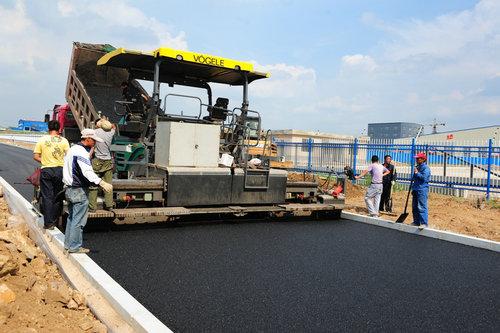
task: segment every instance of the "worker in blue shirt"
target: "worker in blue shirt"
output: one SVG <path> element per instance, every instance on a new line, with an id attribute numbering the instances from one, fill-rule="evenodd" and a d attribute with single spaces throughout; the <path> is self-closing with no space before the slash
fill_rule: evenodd
<path id="1" fill-rule="evenodd" d="M 419 153 L 415 156 L 417 164 L 414 170 L 412 189 L 412 200 L 413 226 L 418 226 L 422 230 L 428 226 L 428 201 L 429 183 L 431 175 L 430 169 L 426 162 L 427 162 L 427 157 L 425 153 Z"/>

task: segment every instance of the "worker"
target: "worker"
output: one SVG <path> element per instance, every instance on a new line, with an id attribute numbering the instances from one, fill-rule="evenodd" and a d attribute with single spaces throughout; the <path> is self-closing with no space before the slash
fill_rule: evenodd
<path id="1" fill-rule="evenodd" d="M 103 142 L 96 142 L 91 162 L 94 172 L 107 183 L 112 183 L 113 166 L 113 162 L 110 149 L 116 128 L 114 124 L 113 124 L 103 117 L 96 122 L 95 135 L 103 140 Z M 89 211 L 94 212 L 97 208 L 98 186 L 91 186 L 89 194 Z M 113 207 L 113 192 L 104 192 L 104 201 L 103 210 L 111 210 Z"/>
<path id="2" fill-rule="evenodd" d="M 124 100 L 130 103 L 127 108 L 131 113 L 135 113 L 144 114 L 144 107 L 148 100 L 148 97 L 143 93 L 132 83 L 127 81 L 123 81 L 120 86 L 122 90 L 122 96 Z"/>
<path id="3" fill-rule="evenodd" d="M 386 176 L 390 171 L 379 163 L 379 159 L 377 155 L 373 155 L 371 159 L 371 163 L 368 168 L 359 175 L 354 177 L 357 179 L 364 177 L 366 174 L 370 173 L 372 177 L 370 186 L 367 190 L 365 197 L 365 201 L 368 211 L 369 215 L 372 217 L 379 217 L 379 210 L 380 200 L 382 192 L 383 186 L 383 176 Z"/>
<path id="4" fill-rule="evenodd" d="M 68 214 L 65 234 L 64 247 L 66 252 L 73 253 L 88 253 L 90 250 L 82 247 L 82 239 L 83 229 L 87 221 L 88 205 L 89 201 L 88 196 L 90 184 L 95 184 L 101 186 L 105 192 L 112 192 L 112 185 L 103 180 L 93 171 L 90 160 L 90 150 L 94 147 L 96 142 L 103 142 L 103 140 L 96 135 L 94 129 L 83 129 L 81 132 L 81 141 L 70 148 L 64 159 L 63 176 L 63 181 L 66 187 L 65 193 L 68 206 Z"/>
<path id="5" fill-rule="evenodd" d="M 389 170 L 389 174 L 383 177 L 383 189 L 380 202 L 379 210 L 382 211 L 392 212 L 391 191 L 396 179 L 395 167 L 392 163 L 392 157 L 389 155 L 384 155 L 384 162 L 383 166 L 388 170 Z"/>
<path id="6" fill-rule="evenodd" d="M 429 183 L 431 175 L 431 171 L 427 164 L 427 157 L 425 153 L 419 153 L 415 156 L 417 164 L 414 169 L 412 189 L 412 200 L 413 226 L 418 226 L 420 230 L 426 228 L 428 225 L 428 199 Z"/>
<path id="7" fill-rule="evenodd" d="M 64 156 L 69 148 L 69 142 L 63 137 L 59 136 L 60 123 L 55 120 L 48 121 L 48 135 L 42 136 L 36 144 L 33 153 L 33 159 L 41 163 L 40 182 L 41 208 L 44 216 L 44 228 L 52 230 L 55 226 L 62 210 L 63 170 Z"/>

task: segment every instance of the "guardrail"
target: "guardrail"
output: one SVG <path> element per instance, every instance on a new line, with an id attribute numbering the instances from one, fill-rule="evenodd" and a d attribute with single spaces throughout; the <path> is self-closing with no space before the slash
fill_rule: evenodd
<path id="1" fill-rule="evenodd" d="M 440 142 L 420 144 L 413 139 L 397 143 L 389 141 L 379 141 L 361 142 L 357 139 L 341 142 L 317 143 L 310 138 L 301 142 L 290 142 L 276 141 L 279 156 L 283 159 L 293 162 L 292 170 L 322 173 L 335 172 L 339 173 L 343 172 L 345 166 L 350 166 L 356 174 L 366 168 L 370 163 L 372 155 L 377 155 L 382 162 L 385 155 L 391 155 L 396 168 L 398 180 L 404 183 L 409 182 L 415 162 L 413 156 L 418 152 L 425 152 L 428 157 L 428 164 L 431 170 L 431 186 L 484 192 L 489 200 L 491 193 L 500 194 L 500 142 L 491 139 L 481 142 Z"/>

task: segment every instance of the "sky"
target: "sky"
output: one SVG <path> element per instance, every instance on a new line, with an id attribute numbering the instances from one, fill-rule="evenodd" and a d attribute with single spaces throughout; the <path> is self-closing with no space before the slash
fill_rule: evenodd
<path id="1" fill-rule="evenodd" d="M 261 113 L 264 127 L 274 129 L 297 129 L 355 135 L 366 133 L 367 123 L 404 121 L 431 124 L 434 119 L 447 124 L 441 131 L 500 124 L 500 0 L 403 1 L 397 0 L 302 1 L 286 0 L 127 1 L 123 0 L 50 0 L 42 1 L 0 0 L 0 125 L 15 126 L 19 119 L 40 119 L 55 104 L 63 103 L 72 42 L 107 43 L 117 47 L 150 51 L 162 46 L 212 54 L 234 59 L 252 61 L 257 70 L 270 72 L 271 78 L 252 83 L 249 90 L 250 108 Z M 229 97 L 233 107 L 241 106 L 241 88 L 216 86 L 213 95 Z M 162 94 L 169 92 L 168 87 L 162 87 Z M 193 91 L 203 97 L 203 92 Z"/>

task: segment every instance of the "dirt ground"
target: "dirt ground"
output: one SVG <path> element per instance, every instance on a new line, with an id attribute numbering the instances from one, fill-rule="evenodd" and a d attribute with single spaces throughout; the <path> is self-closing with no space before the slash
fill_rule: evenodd
<path id="1" fill-rule="evenodd" d="M 107 332 L 106 327 L 96 319 L 87 306 L 84 297 L 77 291 L 72 289 L 62 277 L 57 268 L 50 260 L 34 243 L 28 236 L 27 228 L 22 219 L 11 215 L 4 199 L 0 197 L 0 332 L 24 333 L 39 332 Z"/>
<path id="2" fill-rule="evenodd" d="M 471 236 L 488 239 L 496 241 L 500 241 L 500 203 L 496 202 L 487 203 L 482 201 L 430 193 L 428 202 L 429 208 L 429 225 L 431 228 L 449 231 Z M 346 196 L 347 210 L 363 214 L 367 214 L 364 201 L 365 188 L 360 186 L 353 185 L 349 183 Z M 381 217 L 390 220 L 395 221 L 399 215 L 403 212 L 407 193 L 406 191 L 393 192 L 393 212 L 395 213 L 390 215 L 382 213 Z M 412 223 L 411 210 L 411 195 L 408 203 L 410 214 L 404 223 Z"/>
<path id="3" fill-rule="evenodd" d="M 467 199 L 431 193 L 429 195 L 429 226 L 433 228 L 496 241 L 500 241 L 500 202 L 496 201 L 487 202 L 475 199 Z M 368 215 L 364 200 L 366 188 L 358 185 L 354 185 L 349 181 L 347 181 L 346 198 L 346 211 L 349 211 Z M 388 220 L 395 221 L 399 215 L 403 212 L 407 191 L 398 191 L 393 193 L 393 214 L 381 213 L 381 217 Z M 315 178 L 310 175 L 296 174 L 290 174 L 289 179 L 295 181 L 316 181 L 320 184 L 324 183 L 324 178 Z M 412 222 L 411 211 L 411 195 L 408 206 L 410 214 L 404 222 L 409 224 Z"/>

